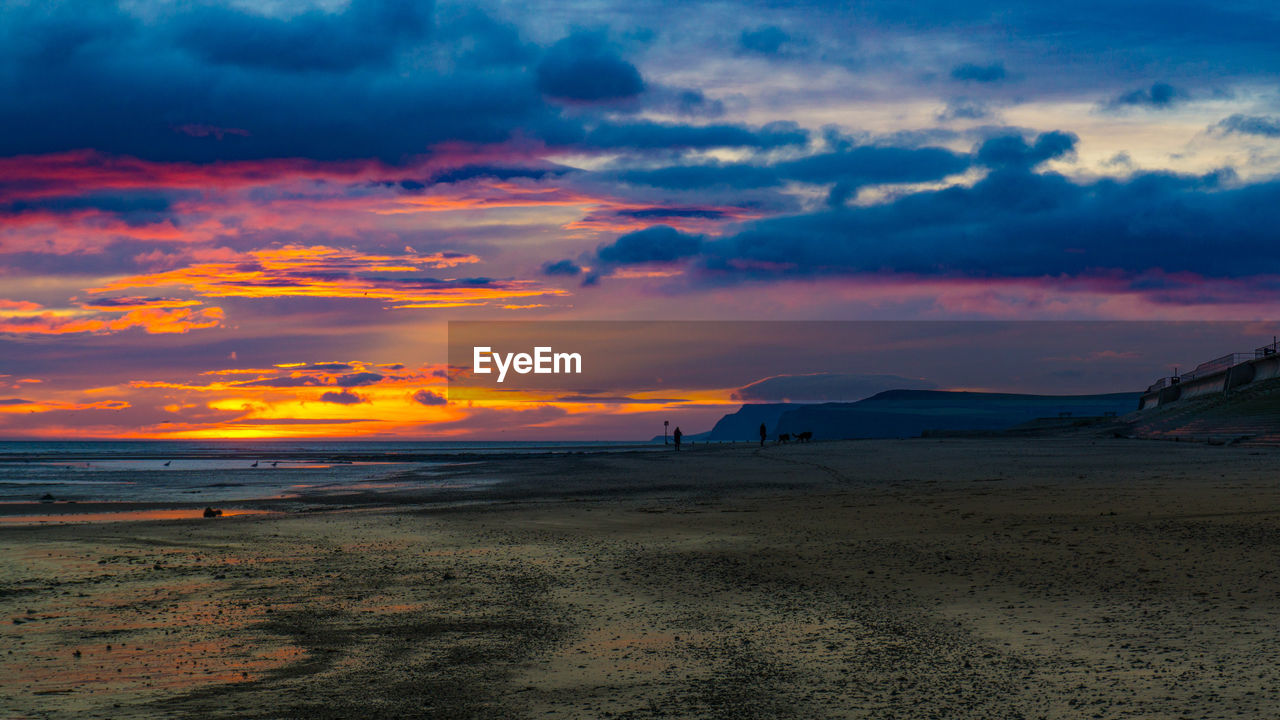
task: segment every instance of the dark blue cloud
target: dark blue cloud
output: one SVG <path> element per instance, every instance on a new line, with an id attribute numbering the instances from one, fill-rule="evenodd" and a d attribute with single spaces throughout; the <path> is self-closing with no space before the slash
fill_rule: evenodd
<path id="1" fill-rule="evenodd" d="M 127 191 L 110 193 L 97 193 L 86 195 L 42 197 L 16 200 L 0 203 L 0 215 L 18 215 L 35 212 L 45 212 L 59 214 L 87 211 L 96 211 L 116 216 L 131 225 L 151 224 L 172 219 L 172 198 L 167 194 L 151 191 Z"/>
<path id="2" fill-rule="evenodd" d="M 1235 114 L 1224 119 L 1216 124 L 1213 128 L 1225 134 L 1232 133 L 1258 136 L 1272 138 L 1280 138 L 1280 118 L 1268 116 L 1249 116 L 1241 114 Z"/>
<path id="3" fill-rule="evenodd" d="M 645 229 L 625 234 L 617 238 L 615 242 L 598 248 L 596 255 L 602 262 L 622 265 L 655 262 L 672 262 L 697 254 L 704 240 L 702 236 L 684 233 L 666 225 L 657 225 Z"/>
<path id="4" fill-rule="evenodd" d="M 441 171 L 432 175 L 426 183 L 419 183 L 418 187 L 405 189 L 422 189 L 428 184 L 451 183 L 462 182 L 479 178 L 501 180 L 507 180 L 521 178 L 538 180 L 567 172 L 568 168 L 550 168 L 516 167 L 485 165 L 470 165 Z M 406 182 L 413 181 L 401 181 L 401 187 Z"/>
<path id="5" fill-rule="evenodd" d="M 995 170 L 975 185 L 912 194 L 883 205 L 847 208 L 759 221 L 730 236 L 702 243 L 697 263 L 710 279 L 799 275 L 890 273 L 977 277 L 1099 276 L 1125 278 L 1148 272 L 1181 273 L 1230 278 L 1280 274 L 1271 228 L 1280 226 L 1280 181 L 1236 187 L 1221 173 L 1200 176 L 1148 173 L 1124 181 L 1106 180 L 1080 184 L 1054 173 L 1035 173 L 1017 165 Z"/>
<path id="6" fill-rule="evenodd" d="M 353 14 L 399 25 L 400 4 L 360 3 L 336 17 L 306 14 L 287 23 L 228 8 L 201 8 L 200 34 L 206 43 L 245 34 L 239 49 L 188 48 L 181 28 L 192 19 L 188 13 L 167 14 L 145 22 L 109 4 L 94 4 L 87 10 L 60 5 L 34 4 L 5 12 L 0 45 L 0 155 L 36 154 L 87 148 L 154 160 L 208 161 L 298 157 L 325 160 L 372 157 L 395 163 L 445 142 L 493 143 L 507 141 L 517 133 L 558 145 L 581 137 L 581 126 L 544 101 L 527 66 L 467 65 L 463 54 L 451 50 L 486 40 L 474 33 L 499 32 L 491 26 L 440 27 L 429 42 L 450 57 L 450 67 L 400 72 L 381 53 L 400 52 L 392 37 L 368 32 L 369 21 L 338 21 Z M 257 36 L 245 28 L 262 22 L 267 29 L 292 27 L 324 22 L 323 40 L 335 59 L 319 60 L 305 38 L 257 57 L 254 43 L 271 41 L 273 30 Z M 423 20 L 402 23 L 418 34 Z M 406 43 L 418 43 L 418 35 L 407 33 Z"/>
<path id="7" fill-rule="evenodd" d="M 777 55 L 787 43 L 791 41 L 791 36 L 780 28 L 776 26 L 769 25 L 753 29 L 743 30 L 739 38 L 739 46 L 742 51 L 767 55 Z"/>
<path id="8" fill-rule="evenodd" d="M 710 99 L 700 90 L 689 88 L 675 90 L 668 104 L 677 114 L 688 116 L 716 117 L 724 114 L 724 104 L 717 100 Z"/>
<path id="9" fill-rule="evenodd" d="M 1006 71 L 1003 63 L 996 62 L 989 65 L 979 65 L 972 63 L 964 63 L 953 68 L 950 74 L 952 79 L 962 81 L 969 81 L 983 83 L 994 83 L 1006 79 Z"/>
<path id="10" fill-rule="evenodd" d="M 967 156 L 939 148 L 909 148 L 873 146 L 854 147 L 841 152 L 825 153 L 775 165 L 775 170 L 786 179 L 815 184 L 842 182 L 856 185 L 915 182 L 934 180 L 963 171 L 971 164 Z"/>
<path id="11" fill-rule="evenodd" d="M 635 97 L 645 90 L 645 83 L 639 72 L 633 65 L 619 57 L 600 33 L 577 32 L 563 39 L 552 46 L 537 68 L 537 88 L 546 95 L 558 99 L 583 102 L 615 101 Z"/>
<path id="12" fill-rule="evenodd" d="M 759 127 L 606 121 L 582 106 L 568 111 L 547 97 L 581 105 L 653 95 L 653 102 L 681 115 L 715 116 L 724 108 L 695 88 L 647 88 L 638 70 L 619 55 L 604 33 L 575 32 L 545 50 L 521 40 L 516 29 L 473 10 L 451 8 L 434 16 L 430 4 L 359 0 L 337 14 L 311 10 L 283 20 L 228 6 L 195 6 L 142 19 L 106 2 L 83 9 L 37 4 L 12 8 L 0 15 L 0 157 L 87 149 L 154 160 L 203 162 L 279 158 L 327 160 L 374 158 L 393 164 L 428 153 L 443 143 L 493 144 L 522 138 L 554 147 L 639 150 L 732 147 L 768 149 L 806 144 L 809 134 L 793 124 L 779 123 Z M 474 175 L 536 177 L 540 171 L 473 167 L 444 172 L 434 182 L 458 181 Z M 422 190 L 428 179 L 404 178 L 399 185 L 405 190 Z"/>
<path id="13" fill-rule="evenodd" d="M 428 0 L 353 0 L 344 12 L 336 13 L 312 10 L 290 18 L 271 18 L 221 6 L 201 6 L 179 16 L 173 23 L 179 46 L 189 49 L 213 63 L 292 72 L 303 71 L 343 71 L 362 66 L 389 64 L 404 42 L 424 39 L 431 26 L 433 3 Z"/>
<path id="14" fill-rule="evenodd" d="M 807 144 L 810 134 L 792 122 L 776 122 L 754 129 L 739 125 L 704 125 L 668 124 L 652 122 L 636 122 L 625 124 L 602 124 L 588 133 L 585 140 L 585 145 L 603 148 L 624 148 L 647 149 L 670 148 L 705 149 L 721 147 L 738 147 L 768 149 Z"/>
<path id="15" fill-rule="evenodd" d="M 1021 135 L 1008 135 L 991 138 L 982 143 L 976 154 L 979 163 L 992 167 L 1015 167 L 1030 168 L 1049 160 L 1066 156 L 1072 153 L 1078 139 L 1074 134 L 1057 131 L 1040 134 L 1030 146 Z"/>
<path id="16" fill-rule="evenodd" d="M 544 274 L 550 276 L 576 276 L 582 274 L 583 270 L 581 266 L 569 259 L 563 259 L 559 261 L 544 263 L 541 269 Z"/>
<path id="17" fill-rule="evenodd" d="M 742 190 L 778 186 L 782 179 L 772 167 L 739 163 L 716 163 L 696 165 L 676 165 L 654 169 L 632 170 L 619 173 L 619 180 L 629 184 L 675 190 L 693 190 L 719 187 Z"/>
<path id="18" fill-rule="evenodd" d="M 1142 107 L 1156 109 L 1167 109 L 1188 98 L 1186 92 L 1165 82 L 1156 82 L 1148 88 L 1142 88 L 1123 93 L 1109 101 L 1108 108 L 1119 109 L 1127 107 Z"/>
<path id="19" fill-rule="evenodd" d="M 835 183 L 852 190 L 864 185 L 919 182 L 935 180 L 967 170 L 972 161 L 970 156 L 935 147 L 913 148 L 872 145 L 844 147 L 837 151 L 766 165 L 743 163 L 722 163 L 674 166 L 653 169 L 625 171 L 619 174 L 619 179 L 626 183 L 675 190 L 701 190 L 719 188 L 742 190 L 780 186 L 789 181 L 823 185 Z"/>
<path id="20" fill-rule="evenodd" d="M 707 219 L 722 219 L 726 213 L 722 210 L 711 208 L 689 208 L 653 207 L 635 209 L 619 210 L 616 214 L 622 217 L 628 217 L 636 219 L 688 218 Z"/>

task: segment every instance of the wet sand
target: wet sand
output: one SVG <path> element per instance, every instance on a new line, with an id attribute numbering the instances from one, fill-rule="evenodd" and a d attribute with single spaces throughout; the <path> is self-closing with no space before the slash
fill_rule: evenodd
<path id="1" fill-rule="evenodd" d="M 1273 717 L 1280 697 L 1280 451 L 1123 440 L 1056 439 L 823 442 L 770 448 L 698 446 L 679 454 L 633 453 L 502 459 L 467 466 L 466 473 L 505 481 L 479 489 L 328 497 L 304 510 L 222 518 L 0 528 L 0 717 L 889 718 Z"/>

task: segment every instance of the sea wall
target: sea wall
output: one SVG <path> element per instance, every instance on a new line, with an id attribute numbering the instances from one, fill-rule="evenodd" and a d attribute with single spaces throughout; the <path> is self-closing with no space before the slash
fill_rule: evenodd
<path id="1" fill-rule="evenodd" d="M 1143 394 L 1139 404 L 1139 409 L 1143 410 L 1166 405 L 1182 400 L 1214 394 L 1218 394 L 1256 382 L 1280 377 L 1280 356 L 1272 355 L 1244 362 L 1218 373 L 1166 386 Z"/>

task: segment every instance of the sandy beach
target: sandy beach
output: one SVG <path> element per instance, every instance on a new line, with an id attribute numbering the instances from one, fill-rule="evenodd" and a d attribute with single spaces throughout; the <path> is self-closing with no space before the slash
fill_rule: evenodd
<path id="1" fill-rule="evenodd" d="M 1280 707 L 1280 450 L 1131 440 L 1038 438 L 834 442 L 786 446 L 696 446 L 683 453 L 576 454 L 487 460 L 457 471 L 502 481 L 479 488 L 332 496 L 303 508 L 257 504 L 267 514 L 44 526 L 0 525 L 0 716 L 18 718 L 148 717 L 717 718 L 1265 718 Z"/>

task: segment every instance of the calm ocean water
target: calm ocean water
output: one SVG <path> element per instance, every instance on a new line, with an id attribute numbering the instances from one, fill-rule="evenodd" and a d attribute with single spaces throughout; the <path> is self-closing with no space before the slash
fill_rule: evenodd
<path id="1" fill-rule="evenodd" d="M 652 445 L 612 443 L 412 442 L 345 442 L 300 440 L 292 441 L 142 441 L 0 442 L 0 503 L 28 503 L 51 498 L 59 503 L 124 502 L 225 502 L 361 489 L 456 487 L 459 482 L 449 471 L 460 464 L 498 455 L 558 452 L 605 452 L 648 448 Z M 468 479 L 467 484 L 477 485 L 484 481 Z"/>

